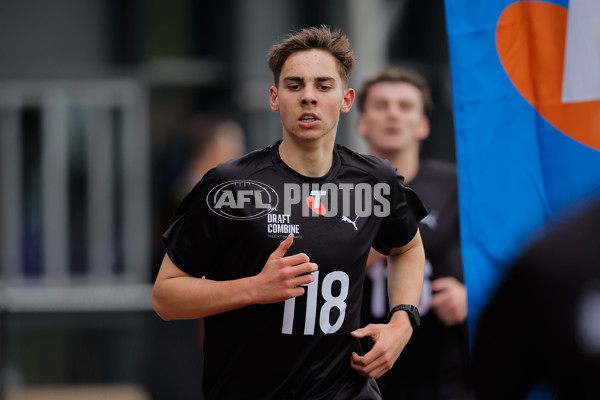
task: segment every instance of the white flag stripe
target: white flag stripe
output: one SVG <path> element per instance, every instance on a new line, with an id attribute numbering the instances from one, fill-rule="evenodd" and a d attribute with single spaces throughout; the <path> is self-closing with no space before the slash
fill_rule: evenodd
<path id="1" fill-rule="evenodd" d="M 600 100 L 600 0 L 570 0 L 569 5 L 564 67 L 563 74 L 562 99 L 563 103 Z"/>

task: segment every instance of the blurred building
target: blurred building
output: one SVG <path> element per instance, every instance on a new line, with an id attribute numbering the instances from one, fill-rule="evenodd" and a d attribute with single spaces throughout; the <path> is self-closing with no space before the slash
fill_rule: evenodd
<path id="1" fill-rule="evenodd" d="M 196 113 L 215 113 L 241 122 L 249 151 L 267 145 L 282 137 L 278 115 L 268 107 L 268 89 L 273 80 L 265 59 L 271 45 L 290 32 L 306 26 L 324 24 L 341 29 L 350 37 L 359 63 L 350 83 L 353 88 L 388 64 L 415 67 L 431 81 L 436 106 L 432 119 L 432 134 L 423 147 L 427 156 L 454 161 L 454 142 L 443 1 L 343 0 L 226 0 L 211 2 L 188 0 L 4 0 L 0 4 L 0 397 L 15 399 L 31 389 L 91 385 L 90 399 L 99 384 L 113 391 L 125 385 L 122 398 L 200 399 L 201 349 L 194 320 L 164 323 L 153 314 L 150 303 L 156 248 L 155 239 L 165 227 L 156 218 L 167 206 L 167 188 L 183 169 L 186 155 L 181 146 L 181 123 Z M 355 114 L 343 115 L 337 141 L 361 152 L 364 145 L 353 131 Z"/>

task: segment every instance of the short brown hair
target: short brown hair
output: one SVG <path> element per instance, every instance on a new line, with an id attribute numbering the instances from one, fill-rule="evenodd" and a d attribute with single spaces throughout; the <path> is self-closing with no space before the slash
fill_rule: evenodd
<path id="1" fill-rule="evenodd" d="M 365 105 L 369 90 L 377 83 L 386 82 L 403 82 L 411 84 L 417 88 L 422 93 L 423 107 L 425 113 L 430 113 L 433 109 L 434 106 L 429 86 L 425 78 L 417 72 L 408 69 L 398 68 L 387 68 L 375 77 L 363 83 L 357 97 L 357 105 L 359 113 L 363 113 L 365 109 Z"/>
<path id="2" fill-rule="evenodd" d="M 280 74 L 284 64 L 289 56 L 298 51 L 314 49 L 320 49 L 328 52 L 334 56 L 338 62 L 339 73 L 343 82 L 347 87 L 356 60 L 350 45 L 349 39 L 338 29 L 332 32 L 329 27 L 323 25 L 319 28 L 313 27 L 309 28 L 305 28 L 298 32 L 294 32 L 281 42 L 272 46 L 268 53 L 268 59 L 267 63 L 274 76 L 275 86 L 278 86 Z"/>

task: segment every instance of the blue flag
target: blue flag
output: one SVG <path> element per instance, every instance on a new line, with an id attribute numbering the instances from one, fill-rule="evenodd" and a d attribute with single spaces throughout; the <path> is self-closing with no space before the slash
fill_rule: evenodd
<path id="1" fill-rule="evenodd" d="M 484 307 L 514 258 L 525 246 L 533 233 L 560 216 L 563 211 L 580 204 L 600 189 L 600 46 L 596 23 L 600 14 L 600 0 L 521 1 L 509 0 L 445 0 L 448 31 L 455 125 L 462 245 L 465 280 L 468 290 L 469 324 L 472 335 Z"/>

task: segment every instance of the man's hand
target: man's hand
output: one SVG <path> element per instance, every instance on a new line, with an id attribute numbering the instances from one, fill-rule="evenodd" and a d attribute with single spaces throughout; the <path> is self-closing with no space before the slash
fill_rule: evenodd
<path id="1" fill-rule="evenodd" d="M 359 356 L 357 353 L 353 352 L 351 356 L 351 367 L 357 371 L 360 375 L 370 378 L 379 378 L 386 372 L 390 370 L 406 345 L 412 334 L 413 329 L 407 315 L 403 317 L 400 315 L 406 313 L 396 313 L 393 320 L 387 324 L 370 324 L 365 327 L 351 332 L 352 336 L 358 338 L 371 337 L 375 344 L 371 350 L 363 356 Z"/>
<path id="2" fill-rule="evenodd" d="M 314 279 L 312 272 L 317 271 L 318 267 L 316 263 L 310 263 L 309 257 L 305 253 L 300 253 L 285 257 L 286 252 L 291 246 L 294 238 L 294 234 L 290 234 L 269 257 L 261 273 L 250 279 L 254 290 L 254 302 L 258 304 L 263 304 L 274 303 L 286 300 L 290 298 L 302 296 L 305 290 L 301 285 L 311 283 Z"/>
<path id="3" fill-rule="evenodd" d="M 467 317 L 467 297 L 465 285 L 452 277 L 444 277 L 432 281 L 432 287 L 433 295 L 429 306 L 429 310 L 433 311 L 438 318 L 447 326 L 455 325 L 464 321 Z"/>

